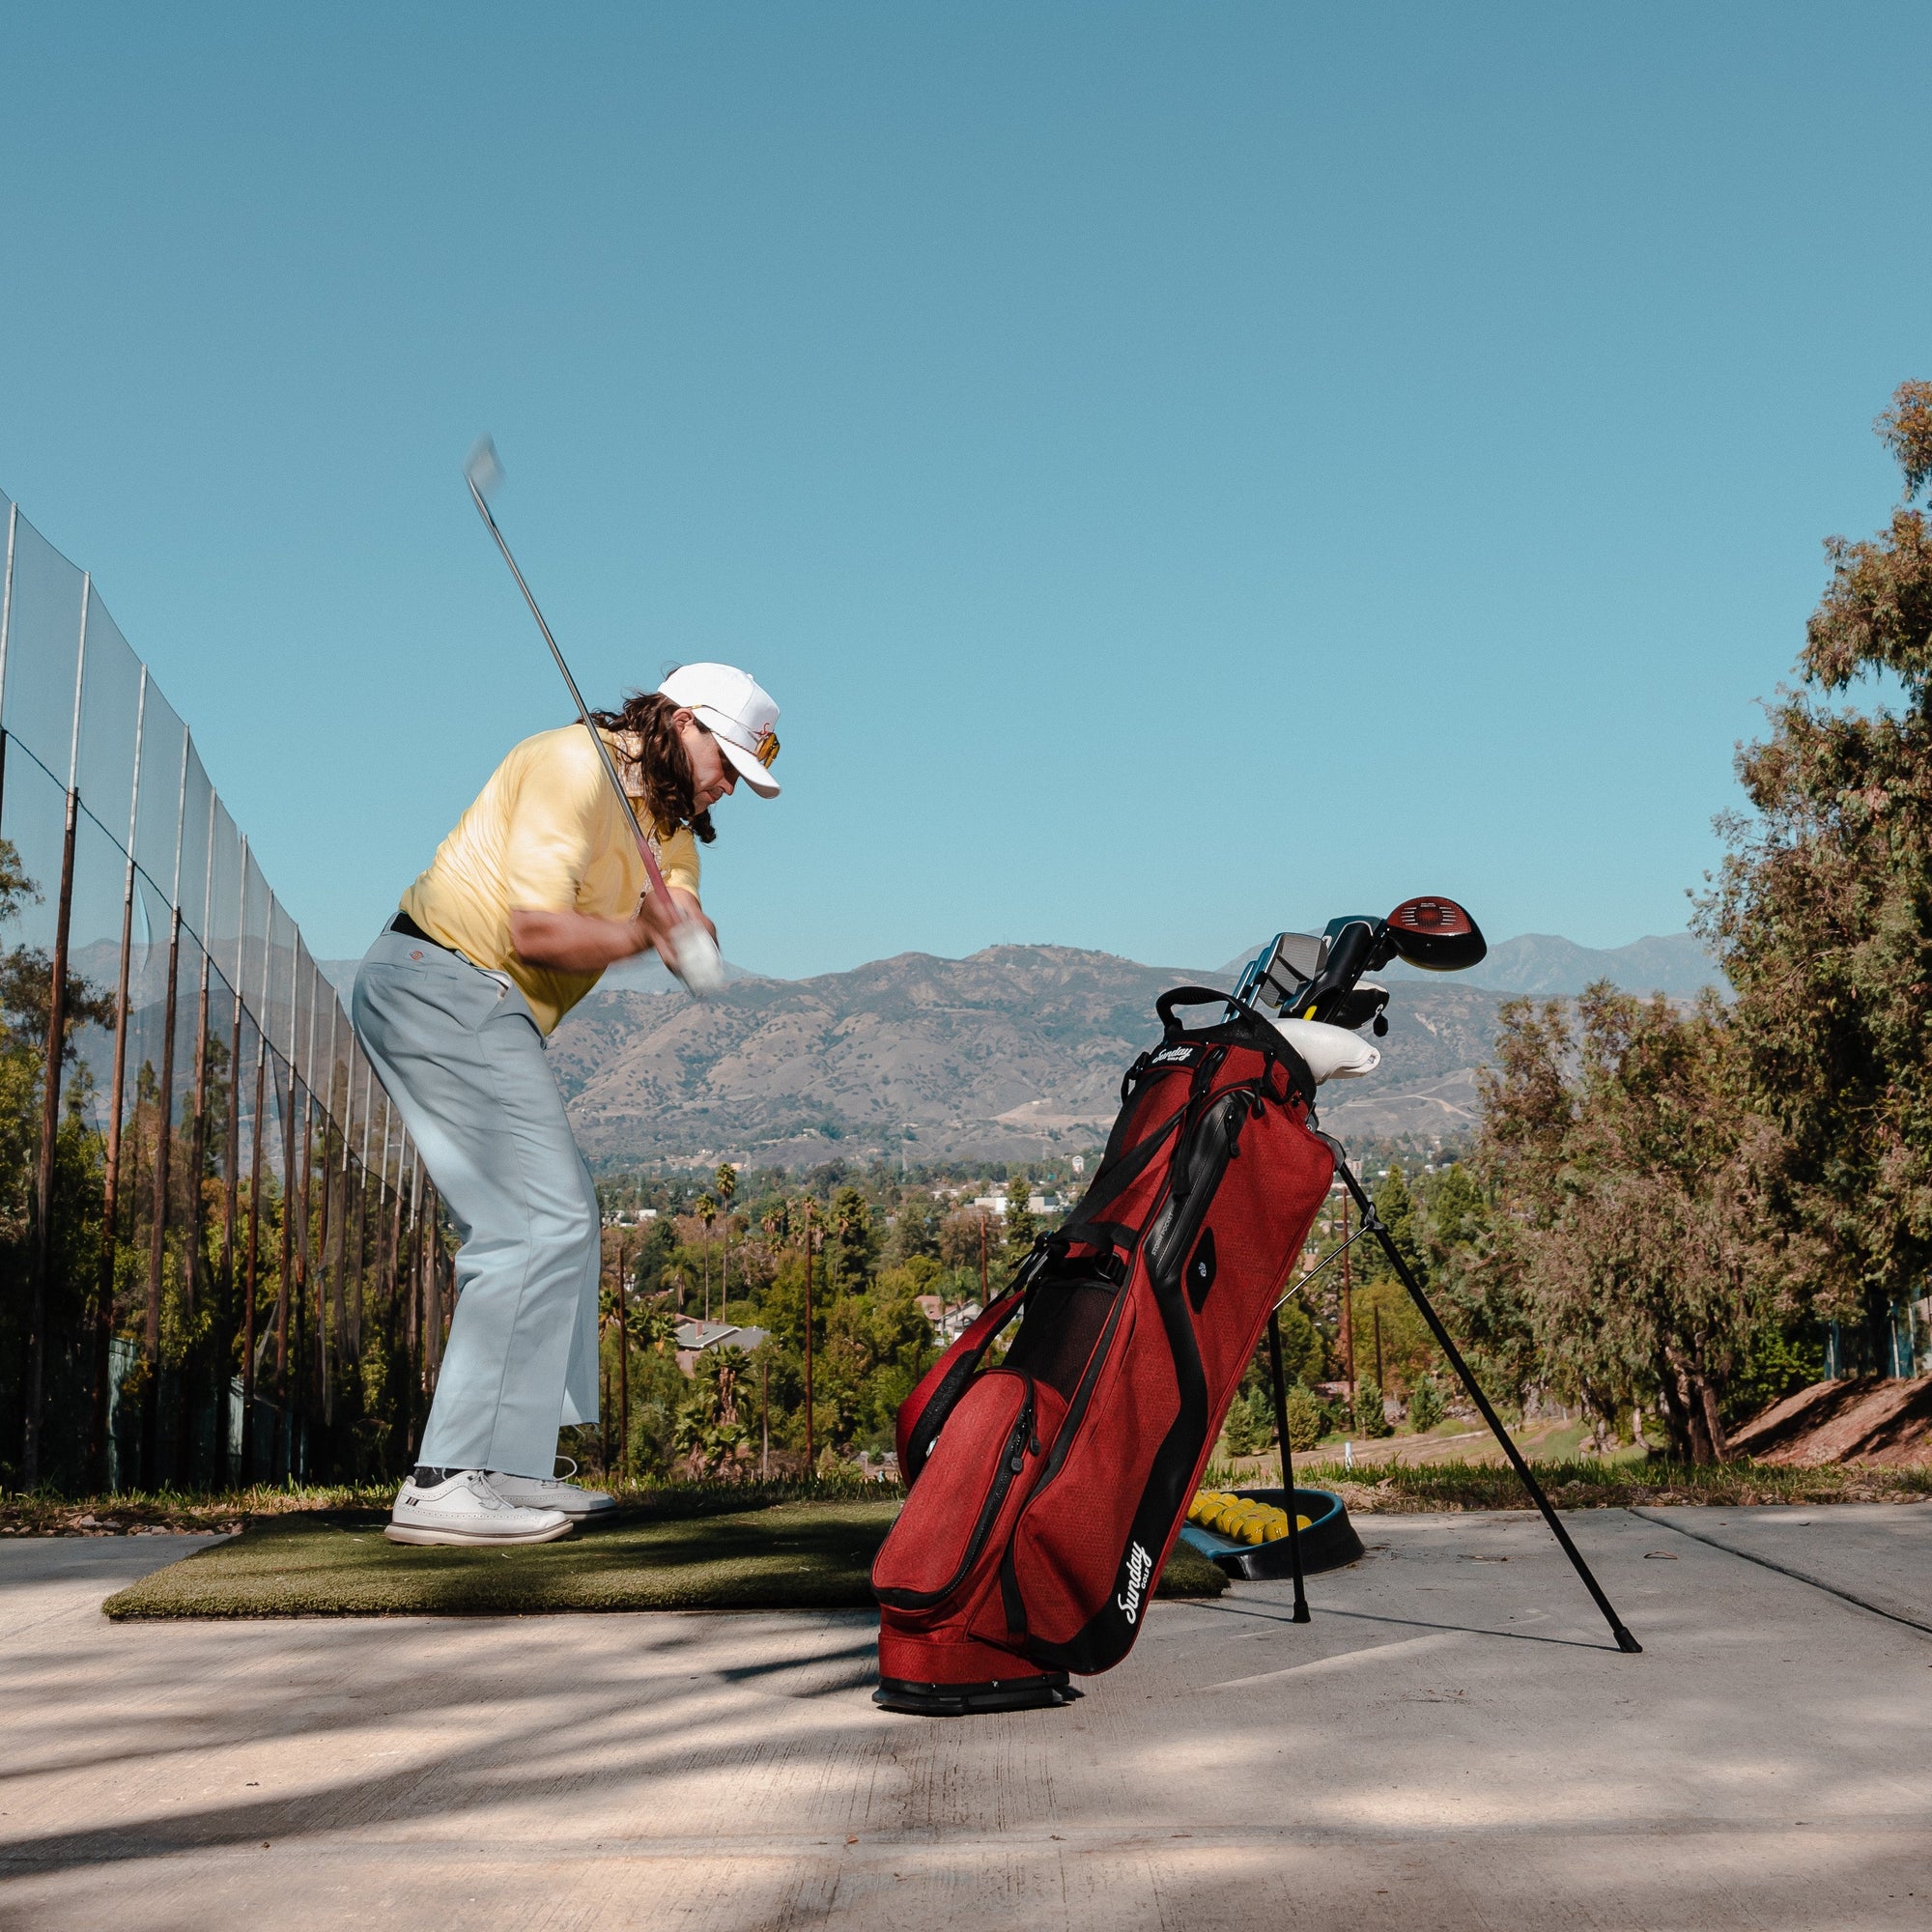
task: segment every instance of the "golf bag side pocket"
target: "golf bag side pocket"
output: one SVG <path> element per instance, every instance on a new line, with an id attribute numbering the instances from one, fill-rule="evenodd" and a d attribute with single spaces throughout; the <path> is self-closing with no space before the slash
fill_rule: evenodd
<path id="1" fill-rule="evenodd" d="M 899 1626 L 913 1630 L 961 1614 L 992 1582 L 1015 1517 L 1029 1494 L 1065 1407 L 1057 1393 L 1024 1374 L 1001 1368 L 983 1372 L 960 1397 L 927 1454 L 923 1479 L 912 1491 L 874 1560 L 872 1575 L 874 1596 Z"/>

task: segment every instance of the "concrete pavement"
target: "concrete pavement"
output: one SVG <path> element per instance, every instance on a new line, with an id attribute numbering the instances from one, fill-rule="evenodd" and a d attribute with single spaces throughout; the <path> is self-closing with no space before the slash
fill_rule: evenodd
<path id="1" fill-rule="evenodd" d="M 1783 1573 L 1799 1569 L 1932 1624 L 1932 1507 L 1577 1512 L 1570 1525 L 1647 1652 L 1622 1658 L 1540 1522 L 1525 1514 L 1362 1519 L 1367 1558 L 1311 1583 L 1316 1622 L 1293 1626 L 1285 1585 L 1241 1585 L 1213 1605 L 1158 1605 L 1136 1655 L 1067 1709 L 943 1723 L 873 1710 L 867 1616 L 664 1614 L 528 1619 L 111 1626 L 97 1611 L 108 1591 L 203 1538 L 0 1544 L 0 1924 L 9 1928 L 444 1927 L 1331 1927 L 1360 1932 L 1581 1927 L 1923 1928 L 1932 1914 L 1932 1636 Z"/>

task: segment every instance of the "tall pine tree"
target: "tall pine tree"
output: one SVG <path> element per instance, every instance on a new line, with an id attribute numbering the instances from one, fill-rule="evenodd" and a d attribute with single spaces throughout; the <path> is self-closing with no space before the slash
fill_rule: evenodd
<path id="1" fill-rule="evenodd" d="M 1776 1122 L 1789 1143 L 1779 1208 L 1826 1255 L 1819 1304 L 1848 1326 L 1850 1366 L 1893 1372 L 1898 1315 L 1932 1267 L 1932 1033 L 1926 1023 L 1932 978 L 1932 528 L 1913 501 L 1932 479 L 1932 383 L 1905 383 L 1875 426 L 1903 469 L 1904 495 L 1884 531 L 1865 541 L 1829 540 L 1832 580 L 1808 625 L 1798 688 L 1779 694 L 1768 737 L 1742 750 L 1737 766 L 1754 811 L 1723 822 L 1730 849 L 1715 891 L 1699 905 L 1700 931 L 1717 948 L 1738 996 L 1733 1018 L 1753 1102 Z"/>

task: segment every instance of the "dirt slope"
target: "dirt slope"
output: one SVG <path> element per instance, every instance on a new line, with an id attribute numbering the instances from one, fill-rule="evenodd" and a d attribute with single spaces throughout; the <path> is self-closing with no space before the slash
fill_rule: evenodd
<path id="1" fill-rule="evenodd" d="M 1883 1464 L 1932 1463 L 1932 1378 L 1910 1379 L 1863 1378 L 1815 1383 L 1775 1404 L 1731 1436 L 1733 1454 L 1789 1465 L 1859 1461 Z"/>

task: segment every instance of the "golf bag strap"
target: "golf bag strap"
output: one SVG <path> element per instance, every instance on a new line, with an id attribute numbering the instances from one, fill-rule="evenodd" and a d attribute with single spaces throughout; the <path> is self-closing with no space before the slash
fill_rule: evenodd
<path id="1" fill-rule="evenodd" d="M 1183 1104 L 1153 1128 L 1131 1150 L 1110 1167 L 1104 1165 L 1060 1233 L 1078 1239 L 1077 1230 L 1095 1224 L 1094 1217 L 1116 1200 L 1145 1171 L 1187 1114 L 1188 1106 Z"/>
<path id="2" fill-rule="evenodd" d="M 1021 1284 L 996 1299 L 968 1327 L 951 1350 L 952 1358 L 907 1435 L 900 1478 L 909 1488 L 923 1467 L 933 1444 L 946 1421 L 977 1373 L 987 1350 L 1025 1303 L 1028 1289 Z"/>

